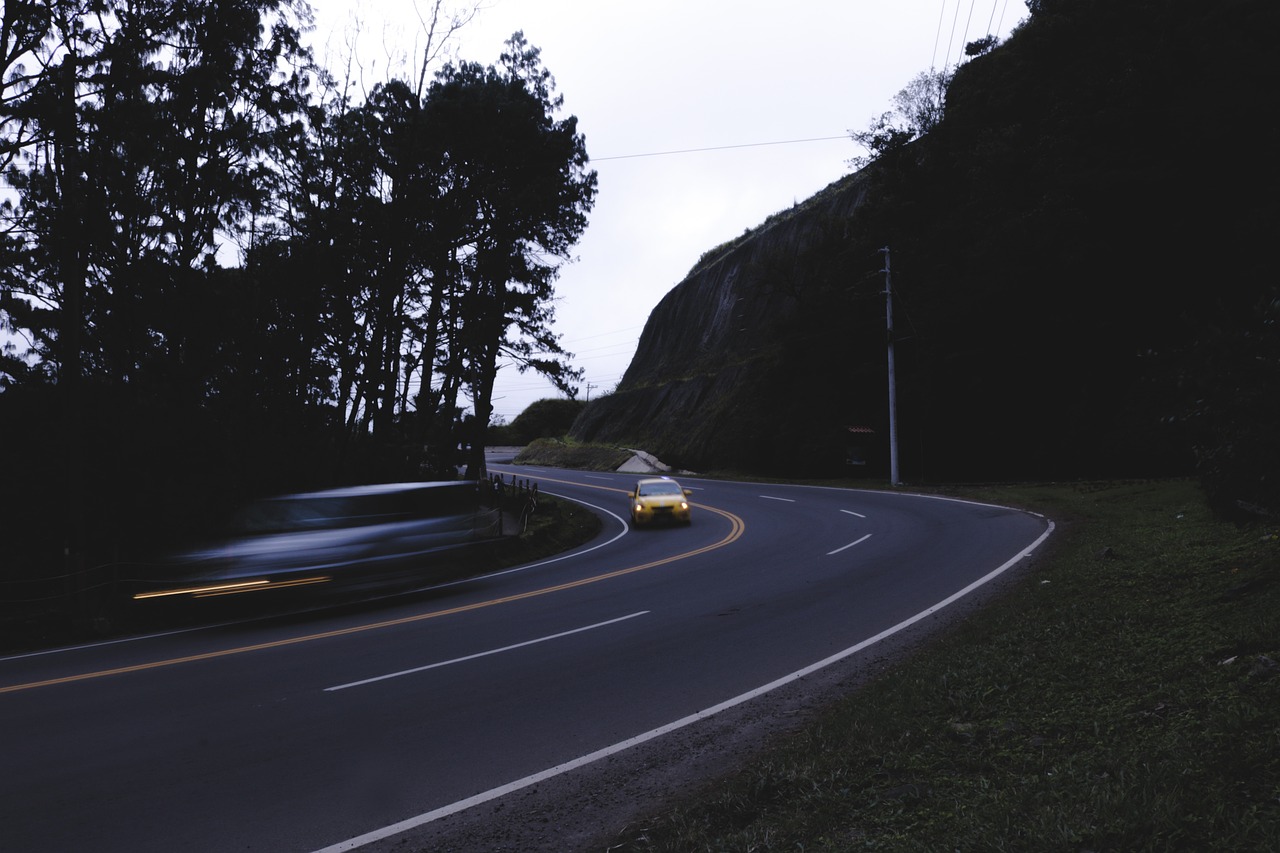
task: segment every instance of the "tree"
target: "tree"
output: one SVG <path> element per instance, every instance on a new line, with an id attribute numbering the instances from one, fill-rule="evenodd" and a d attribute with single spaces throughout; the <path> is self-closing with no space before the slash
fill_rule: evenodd
<path id="1" fill-rule="evenodd" d="M 0 104 L 0 153 L 15 197 L 4 199 L 6 276 L 0 278 L 6 321 L 29 339 L 35 374 L 55 382 L 59 392 L 67 554 L 75 561 L 81 544 L 85 436 L 93 419 L 81 392 L 82 384 L 115 385 L 115 396 L 199 399 L 208 391 L 190 345 L 192 328 L 203 320 L 182 309 L 185 299 L 203 286 L 216 259 L 219 231 L 241 227 L 244 211 L 264 189 L 259 163 L 274 127 L 288 120 L 304 86 L 305 51 L 299 46 L 296 0 L 240 0 L 196 4 L 167 0 L 62 0 L 32 3 L 7 2 L 0 27 L 4 80 Z"/>
<path id="2" fill-rule="evenodd" d="M 39 49 L 53 31 L 54 4 L 32 2 L 28 0 L 9 0 L 0 11 L 0 171 L 6 171 L 25 148 L 36 140 L 36 130 L 25 104 L 46 70 L 39 61 Z"/>
<path id="3" fill-rule="evenodd" d="M 919 74 L 894 96 L 894 109 L 872 120 L 866 131 L 850 131 L 851 138 L 867 150 L 868 155 L 852 158 L 848 163 L 858 170 L 887 154 L 901 150 L 909 143 L 931 131 L 943 118 L 946 89 L 953 75 L 946 71 L 931 70 Z"/>
<path id="4" fill-rule="evenodd" d="M 520 413 L 511 424 L 504 427 L 509 443 L 524 445 L 538 438 L 559 438 L 567 435 L 576 419 L 586 407 L 586 402 L 580 400 L 567 398 L 551 398 L 537 400 Z"/>
<path id="5" fill-rule="evenodd" d="M 433 0 L 422 19 L 425 40 L 412 83 L 394 78 L 375 86 L 362 104 L 353 105 L 352 93 L 357 86 L 352 56 L 342 80 L 323 75 L 322 100 L 307 111 L 307 129 L 297 138 L 297 156 L 278 165 L 291 182 L 288 222 L 299 251 L 322 259 L 318 284 L 328 296 L 326 359 L 335 367 L 337 402 L 343 409 L 348 438 L 392 437 L 409 405 L 413 374 L 432 359 L 435 350 L 426 329 L 438 330 L 444 306 L 443 283 L 428 272 L 445 216 L 438 204 L 439 170 L 423 147 L 423 92 L 428 68 L 440 60 L 456 34 L 476 16 L 478 3 L 450 13 L 442 0 Z"/>
<path id="6" fill-rule="evenodd" d="M 474 231 L 458 257 L 466 284 L 457 301 L 459 322 L 452 343 L 461 355 L 479 434 L 471 436 L 470 470 L 475 476 L 484 471 L 483 432 L 492 414 L 492 389 L 502 357 L 511 360 L 519 370 L 535 369 L 566 390 L 581 376 L 560 359 L 565 355 L 552 331 L 554 283 L 559 267 L 586 226 L 596 191 L 596 173 L 588 170 L 584 139 L 577 131 L 576 118 L 554 119 L 564 100 L 554 93 L 554 79 L 541 64 L 540 53 L 519 31 L 510 38 L 496 68 L 470 63 L 445 66 L 428 94 L 428 128 L 447 167 L 445 205 Z"/>
<path id="7" fill-rule="evenodd" d="M 964 51 L 966 56 L 971 57 L 985 55 L 995 48 L 999 43 L 999 37 L 990 34 L 966 44 Z"/>
<path id="8" fill-rule="evenodd" d="M 275 126 L 287 121 L 300 102 L 305 76 L 297 70 L 304 56 L 292 18 L 295 0 L 239 0 L 215 4 L 110 1 L 103 3 L 56 3 L 48 5 L 45 36 L 27 57 L 37 70 L 27 71 L 20 95 L 4 100 L 7 151 L 17 147 L 9 177 L 21 196 L 11 215 L 32 258 L 26 297 L 49 309 L 30 318 L 37 356 L 54 365 L 60 382 L 74 383 L 83 372 L 134 388 L 185 364 L 184 329 L 174 326 L 172 307 L 216 261 L 219 232 L 240 227 L 249 204 L 264 192 L 259 164 Z M 22 12 L 27 4 L 6 7 L 5 25 Z"/>

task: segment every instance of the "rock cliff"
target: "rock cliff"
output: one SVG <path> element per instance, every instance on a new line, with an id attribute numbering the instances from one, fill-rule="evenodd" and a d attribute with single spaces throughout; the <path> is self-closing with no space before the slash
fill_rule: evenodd
<path id="1" fill-rule="evenodd" d="M 1168 476 L 1199 471 L 1218 504 L 1272 506 L 1280 502 L 1279 404 L 1280 300 L 1272 248 L 1277 227 L 1277 118 L 1253 108 L 1278 74 L 1265 34 L 1276 30 L 1280 4 L 1259 0 L 1206 5 L 1188 0 L 1074 0 L 1035 4 L 1033 17 L 998 48 L 962 64 L 946 90 L 944 117 L 922 138 L 886 149 L 873 164 L 705 256 L 652 312 L 633 363 L 615 393 L 592 402 L 573 425 L 573 437 L 644 448 L 673 466 L 695 470 L 746 469 L 800 475 L 842 471 L 855 435 L 883 453 L 860 470 L 882 474 L 887 421 L 883 247 L 892 248 L 900 462 L 906 482 Z M 1250 128 L 1223 138 L 1221 116 L 1253 116 Z"/>
<path id="2" fill-rule="evenodd" d="M 808 200 L 776 215 L 736 240 L 708 252 L 653 310 L 641 335 L 635 357 L 614 393 L 592 401 L 575 423 L 570 436 L 583 441 L 629 444 L 646 448 L 670 463 L 696 469 L 795 463 L 803 458 L 814 464 L 838 464 L 844 457 L 839 417 L 831 410 L 817 415 L 811 424 L 796 414 L 832 408 L 819 402 L 827 396 L 815 388 L 816 373 L 826 375 L 836 354 L 818 355 L 812 345 L 823 329 L 806 318 L 807 310 L 840 274 L 839 253 L 830 251 L 843 237 L 846 221 L 865 199 L 868 182 L 857 173 L 832 184 Z"/>

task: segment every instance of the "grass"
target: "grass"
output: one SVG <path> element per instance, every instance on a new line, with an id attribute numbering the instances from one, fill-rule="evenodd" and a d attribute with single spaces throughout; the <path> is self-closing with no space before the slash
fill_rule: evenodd
<path id="1" fill-rule="evenodd" d="M 1043 511 L 1060 525 L 1047 549 L 1006 594 L 882 677 L 826 710 L 816 722 L 693 800 L 626 830 L 609 848 L 617 853 L 664 851 L 1051 851 L 1280 850 L 1280 538 L 1277 525 L 1239 528 L 1214 518 L 1194 484 L 1178 481 L 949 489 L 953 495 Z M 575 505 L 543 497 L 524 535 L 501 544 L 468 570 L 481 572 L 554 554 L 594 536 L 599 520 Z M 577 453 L 577 467 L 606 454 L 577 445 L 554 465 Z"/>
<path id="2" fill-rule="evenodd" d="M 515 458 L 516 464 L 535 465 L 598 471 L 614 471 L 633 456 L 631 451 L 608 445 L 586 444 L 564 439 L 544 439 L 536 439 Z"/>
<path id="3" fill-rule="evenodd" d="M 537 501 L 537 509 L 529 516 L 527 525 L 520 537 L 501 541 L 493 551 L 492 564 L 486 570 L 497 570 L 539 560 L 565 552 L 592 539 L 602 529 L 602 521 L 594 513 L 578 504 L 542 494 Z M 479 574 L 483 566 L 474 564 L 469 567 L 468 574 Z"/>
<path id="4" fill-rule="evenodd" d="M 689 804 L 659 815 L 618 837 L 614 851 L 889 850 L 1021 851 L 1280 850 L 1280 545 L 1275 528 L 1238 528 L 1213 518 L 1194 485 L 1184 481 L 967 489 L 962 496 L 1041 510 L 1061 524 L 1049 550 L 1011 591 L 890 673 L 826 711 L 819 721 Z"/>

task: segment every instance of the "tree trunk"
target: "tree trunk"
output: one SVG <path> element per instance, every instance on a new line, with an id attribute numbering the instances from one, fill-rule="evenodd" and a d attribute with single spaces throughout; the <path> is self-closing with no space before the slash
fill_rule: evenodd
<path id="1" fill-rule="evenodd" d="M 56 139 L 58 153 L 61 205 L 59 273 L 63 292 L 59 328 L 59 358 L 58 381 L 62 405 L 62 440 L 66 470 L 64 504 L 64 554 L 67 574 L 75 573 L 82 567 L 85 446 L 82 433 L 85 423 L 81 390 L 83 313 L 87 271 L 79 240 L 82 229 L 82 192 L 79 179 L 78 120 L 76 109 L 77 72 L 75 53 L 70 53 L 61 64 L 63 112 Z"/>

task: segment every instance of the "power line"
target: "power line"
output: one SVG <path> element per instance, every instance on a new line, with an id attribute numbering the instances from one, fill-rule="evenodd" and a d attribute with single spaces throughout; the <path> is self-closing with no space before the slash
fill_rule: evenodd
<path id="1" fill-rule="evenodd" d="M 573 343 L 579 341 L 597 338 L 615 334 L 619 334 L 643 328 L 643 324 L 627 327 L 612 331 L 581 337 L 566 339 L 564 343 Z"/>
<path id="2" fill-rule="evenodd" d="M 932 73 L 936 66 L 936 57 L 940 40 L 940 33 L 945 15 L 946 5 L 946 0 L 943 0 L 937 29 L 935 36 L 935 43 L 932 57 L 931 58 L 930 72 Z"/>
<path id="3" fill-rule="evenodd" d="M 955 30 L 958 22 L 958 17 L 961 6 L 961 0 L 957 0 L 957 3 L 949 38 L 948 44 L 943 66 L 944 70 L 950 66 L 950 54 L 954 39 Z"/>
<path id="4" fill-rule="evenodd" d="M 1005 0 L 1004 4 L 1001 8 L 1000 17 L 996 27 L 996 33 L 1002 28 L 1003 24 L 1003 19 L 1007 8 L 1008 0 Z"/>
<path id="5" fill-rule="evenodd" d="M 964 46 L 967 42 L 967 38 L 970 26 L 972 21 L 973 11 L 976 5 L 976 0 L 971 0 L 971 4 L 970 11 L 966 20 L 966 26 L 961 41 L 961 53 L 964 54 Z"/>
<path id="6" fill-rule="evenodd" d="M 672 155 L 757 147 L 815 142 L 849 138 L 847 134 L 835 136 L 741 144 L 717 146 L 704 148 L 684 149 L 592 158 L 592 162 Z"/>
<path id="7" fill-rule="evenodd" d="M 572 351 L 575 357 L 581 356 L 588 353 L 599 353 L 608 350 L 614 350 L 616 353 L 628 347 L 635 347 L 638 341 L 635 337 L 628 340 L 600 346 L 583 349 L 574 347 Z"/>

